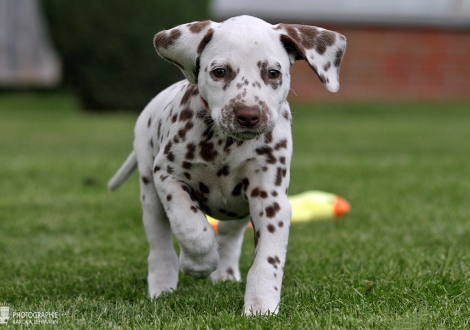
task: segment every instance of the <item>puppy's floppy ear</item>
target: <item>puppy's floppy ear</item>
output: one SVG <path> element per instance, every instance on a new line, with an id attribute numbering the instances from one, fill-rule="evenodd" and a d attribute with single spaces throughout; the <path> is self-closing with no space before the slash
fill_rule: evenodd
<path id="1" fill-rule="evenodd" d="M 346 38 L 339 33 L 312 26 L 291 24 L 279 24 L 274 28 L 280 32 L 280 40 L 288 53 L 292 63 L 296 60 L 304 59 L 316 74 L 327 89 L 332 92 L 337 92 L 339 88 L 339 68 L 346 49 Z"/>
<path id="2" fill-rule="evenodd" d="M 205 46 L 211 41 L 214 31 L 214 27 L 219 24 L 211 21 L 201 21 L 180 25 L 172 29 L 162 31 L 155 35 L 154 40 L 154 45 L 158 54 L 163 58 L 179 67 L 190 83 L 197 84 L 197 79 L 199 71 L 199 57 Z"/>

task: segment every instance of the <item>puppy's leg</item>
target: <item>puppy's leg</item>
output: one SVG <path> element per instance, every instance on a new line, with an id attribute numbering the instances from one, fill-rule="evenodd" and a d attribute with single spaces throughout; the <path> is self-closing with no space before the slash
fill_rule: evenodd
<path id="1" fill-rule="evenodd" d="M 286 194 L 275 199 L 256 204 L 250 203 L 255 236 L 255 259 L 253 264 L 248 273 L 244 309 L 245 315 L 262 314 L 276 314 L 279 310 L 280 295 L 286 254 L 290 221 L 291 217 L 291 208 Z"/>
<path id="2" fill-rule="evenodd" d="M 141 199 L 143 214 L 143 221 L 146 234 L 150 247 L 150 253 L 148 259 L 148 287 L 150 298 L 156 298 L 163 292 L 170 292 L 177 288 L 178 276 L 178 258 L 174 249 L 172 240 L 171 229 L 168 220 L 154 186 L 149 182 L 144 183 L 141 179 Z"/>
<path id="3" fill-rule="evenodd" d="M 240 281 L 241 279 L 239 268 L 239 260 L 246 226 L 249 222 L 249 218 L 246 219 L 229 221 L 220 221 L 218 224 L 218 229 L 217 240 L 219 247 L 220 263 L 218 269 L 210 275 L 213 282 L 231 280 Z"/>
<path id="4" fill-rule="evenodd" d="M 206 278 L 217 268 L 219 260 L 219 255 L 217 249 L 217 244 L 213 230 L 208 222 L 204 213 L 199 210 L 197 202 L 191 199 L 191 193 L 189 187 L 183 183 L 157 171 L 154 174 L 155 181 L 161 181 L 156 184 L 158 194 L 161 200 L 171 224 L 172 231 L 176 237 L 181 249 L 180 254 L 180 268 L 183 273 L 194 279 Z"/>

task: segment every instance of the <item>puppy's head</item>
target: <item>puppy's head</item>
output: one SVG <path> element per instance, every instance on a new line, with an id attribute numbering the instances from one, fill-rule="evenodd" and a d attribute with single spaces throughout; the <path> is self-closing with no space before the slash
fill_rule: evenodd
<path id="1" fill-rule="evenodd" d="M 204 105 L 218 129 L 227 135 L 240 140 L 249 140 L 272 130 L 277 122 L 282 105 L 286 100 L 290 86 L 290 70 L 293 63 L 300 59 L 306 60 L 328 90 L 335 92 L 339 89 L 339 67 L 345 51 L 346 39 L 338 33 L 311 26 L 286 24 L 271 25 L 262 20 L 248 16 L 241 16 L 219 23 L 210 21 L 196 22 L 178 26 L 170 30 L 162 31 L 155 36 L 154 43 L 157 51 L 163 58 L 179 67 L 191 84 L 197 85 Z"/>

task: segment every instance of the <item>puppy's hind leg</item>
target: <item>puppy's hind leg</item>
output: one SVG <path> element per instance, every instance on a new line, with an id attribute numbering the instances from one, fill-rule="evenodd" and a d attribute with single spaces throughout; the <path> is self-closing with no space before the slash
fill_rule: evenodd
<path id="1" fill-rule="evenodd" d="M 210 276 L 213 282 L 231 280 L 240 281 L 241 279 L 239 268 L 239 260 L 246 226 L 249 222 L 249 217 L 241 220 L 219 221 L 218 226 L 217 243 L 218 241 L 220 260 L 219 267 Z"/>
<path id="2" fill-rule="evenodd" d="M 143 222 L 146 234 L 150 247 L 150 253 L 148 259 L 148 291 L 151 298 L 156 298 L 164 292 L 170 292 L 177 289 L 179 264 L 177 255 L 174 249 L 171 230 L 169 222 L 163 207 L 152 182 L 152 178 L 146 181 L 141 180 L 141 199 L 143 214 Z"/>

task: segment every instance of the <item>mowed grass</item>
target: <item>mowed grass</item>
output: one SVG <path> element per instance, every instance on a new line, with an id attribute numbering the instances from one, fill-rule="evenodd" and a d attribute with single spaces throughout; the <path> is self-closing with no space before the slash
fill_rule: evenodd
<path id="1" fill-rule="evenodd" d="M 79 329 L 118 328 L 200 329 L 460 329 L 470 328 L 470 106 L 464 104 L 352 104 L 293 106 L 294 157 L 292 165 L 291 194 L 313 189 L 336 193 L 351 202 L 352 211 L 340 221 L 326 220 L 292 225 L 279 314 L 274 317 L 245 317 L 241 316 L 245 282 L 212 285 L 209 280 L 193 281 L 181 274 L 178 291 L 151 302 L 146 296 L 147 244 L 141 220 L 137 176 L 113 194 L 106 192 L 106 182 L 130 152 L 136 114 L 92 114 L 80 112 L 70 96 L 39 94 L 2 94 L 0 100 L 0 306 L 9 306 L 11 312 L 59 312 L 58 324 L 32 327 Z M 253 260 L 253 232 L 247 231 L 241 259 L 241 268 L 244 278 Z"/>

